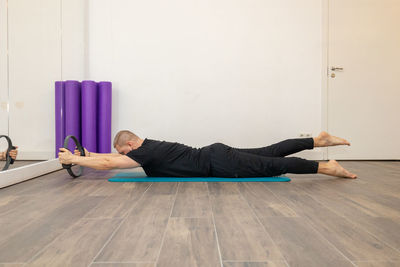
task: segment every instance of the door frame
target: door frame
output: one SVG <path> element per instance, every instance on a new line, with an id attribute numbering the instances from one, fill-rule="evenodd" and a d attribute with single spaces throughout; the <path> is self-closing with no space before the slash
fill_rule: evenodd
<path id="1" fill-rule="evenodd" d="M 329 63 L 328 59 L 329 57 L 329 0 L 322 0 L 321 13 L 322 13 L 321 18 L 321 34 L 322 38 L 321 42 L 322 46 L 321 79 L 321 129 L 329 133 L 328 124 L 328 107 L 329 101 L 328 97 L 329 83 L 328 77 Z M 323 160 L 328 160 L 328 147 L 324 148 L 321 148 L 323 157 Z"/>

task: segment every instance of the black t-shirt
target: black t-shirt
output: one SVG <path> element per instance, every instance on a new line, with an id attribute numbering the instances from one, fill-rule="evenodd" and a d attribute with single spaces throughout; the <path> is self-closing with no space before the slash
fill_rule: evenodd
<path id="1" fill-rule="evenodd" d="M 144 170 L 147 176 L 152 177 L 207 177 L 210 173 L 210 156 L 209 147 L 198 148 L 194 148 L 180 143 L 154 140 L 145 138 L 141 146 L 125 154 L 140 164 Z"/>

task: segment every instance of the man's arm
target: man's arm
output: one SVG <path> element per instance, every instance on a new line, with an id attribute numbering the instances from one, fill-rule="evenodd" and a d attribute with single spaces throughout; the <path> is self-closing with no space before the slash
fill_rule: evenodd
<path id="1" fill-rule="evenodd" d="M 84 157 L 73 155 L 71 161 L 72 164 L 76 164 L 81 166 L 88 167 L 100 170 L 107 170 L 119 168 L 134 168 L 142 166 L 137 162 L 127 156 L 117 154 L 118 157 L 114 156 L 92 157 Z"/>
<path id="2" fill-rule="evenodd" d="M 114 157 L 121 156 L 121 154 L 117 153 L 99 153 L 89 152 L 85 147 L 84 149 L 86 158 L 87 157 Z M 80 156 L 80 152 L 76 149 L 74 150 L 74 154 Z"/>
<path id="3" fill-rule="evenodd" d="M 91 157 L 117 157 L 122 155 L 118 153 L 99 153 L 89 152 L 88 156 Z"/>

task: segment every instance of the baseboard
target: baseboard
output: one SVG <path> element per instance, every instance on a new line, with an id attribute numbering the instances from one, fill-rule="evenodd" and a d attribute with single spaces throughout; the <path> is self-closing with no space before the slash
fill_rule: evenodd
<path id="1" fill-rule="evenodd" d="M 307 150 L 288 156 L 289 157 L 291 156 L 303 158 L 311 160 L 332 160 L 330 159 L 339 160 L 392 160 L 400 160 L 400 157 L 393 157 L 385 155 L 377 155 L 373 157 L 367 157 L 364 155 L 353 155 L 349 156 L 348 153 L 337 153 L 333 155 L 329 155 L 329 158 L 326 152 L 326 148 L 316 148 L 313 150 Z"/>
<path id="2" fill-rule="evenodd" d="M 23 151 L 19 150 L 18 153 L 18 160 L 51 160 L 55 158 L 55 154 L 54 151 Z"/>
<path id="3" fill-rule="evenodd" d="M 54 159 L 43 162 L 36 163 L 1 172 L 0 173 L 0 188 L 8 186 L 28 180 L 57 170 L 61 169 L 62 167 L 58 159 Z"/>
<path id="4" fill-rule="evenodd" d="M 288 157 L 298 157 L 310 160 L 323 160 L 324 158 L 324 151 L 320 150 L 320 148 L 316 148 L 313 150 L 306 150 L 287 156 Z"/>

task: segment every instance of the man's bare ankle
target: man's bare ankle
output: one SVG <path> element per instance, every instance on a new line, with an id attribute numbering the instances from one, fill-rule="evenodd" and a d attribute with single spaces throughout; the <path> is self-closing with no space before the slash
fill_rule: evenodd
<path id="1" fill-rule="evenodd" d="M 314 147 L 320 147 L 321 146 L 320 141 L 321 140 L 317 137 L 313 137 L 314 143 Z"/>
<path id="2" fill-rule="evenodd" d="M 329 172 L 330 168 L 328 164 L 329 163 L 323 162 L 319 162 L 318 169 L 318 173 L 322 173 L 325 174 Z"/>

